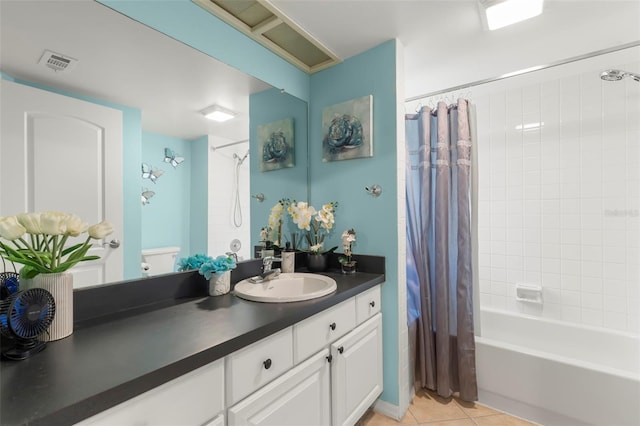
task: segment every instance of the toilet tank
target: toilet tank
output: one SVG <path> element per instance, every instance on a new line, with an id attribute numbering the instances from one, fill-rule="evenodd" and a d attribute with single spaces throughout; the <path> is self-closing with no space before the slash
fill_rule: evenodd
<path id="1" fill-rule="evenodd" d="M 164 274 L 174 272 L 175 265 L 177 256 L 180 251 L 180 247 L 159 247 L 161 248 L 142 249 L 142 257 L 143 269 L 146 268 L 146 275 L 150 276 Z"/>

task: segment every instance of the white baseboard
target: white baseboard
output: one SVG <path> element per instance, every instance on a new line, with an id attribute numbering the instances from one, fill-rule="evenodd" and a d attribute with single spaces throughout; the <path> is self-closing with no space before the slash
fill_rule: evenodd
<path id="1" fill-rule="evenodd" d="M 378 399 L 373 406 L 373 410 L 378 413 L 379 413 L 396 420 L 400 420 L 404 417 L 405 411 L 401 410 L 399 406 Z"/>

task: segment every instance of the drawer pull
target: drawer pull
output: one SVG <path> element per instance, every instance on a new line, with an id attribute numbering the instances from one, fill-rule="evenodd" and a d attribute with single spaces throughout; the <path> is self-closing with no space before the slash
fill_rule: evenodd
<path id="1" fill-rule="evenodd" d="M 334 322 L 332 323 L 331 323 L 329 327 L 330 327 L 331 330 L 335 330 L 336 328 L 336 323 Z"/>
<path id="2" fill-rule="evenodd" d="M 372 301 L 368 304 L 372 307 L 375 307 L 375 301 Z"/>
<path id="3" fill-rule="evenodd" d="M 272 363 L 271 359 L 268 359 L 263 362 L 263 364 L 265 369 L 269 369 L 271 367 Z"/>
<path id="4" fill-rule="evenodd" d="M 338 348 L 338 352 L 341 354 L 342 354 L 344 350 L 343 346 L 341 346 Z"/>

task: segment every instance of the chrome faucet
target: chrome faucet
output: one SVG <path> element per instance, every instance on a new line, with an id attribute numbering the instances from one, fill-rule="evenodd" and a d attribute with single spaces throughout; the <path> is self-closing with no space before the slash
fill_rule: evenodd
<path id="1" fill-rule="evenodd" d="M 283 259 L 273 256 L 267 256 L 263 258 L 263 273 L 268 272 L 272 270 L 272 265 L 274 261 L 279 262 L 283 261 L 281 260 Z"/>
<path id="2" fill-rule="evenodd" d="M 227 257 L 232 257 L 237 264 L 238 262 L 238 257 L 237 253 L 233 252 L 226 252 Z"/>
<path id="3" fill-rule="evenodd" d="M 272 265 L 274 261 L 281 262 L 283 259 L 272 256 L 268 256 L 263 258 L 263 272 L 259 275 L 248 279 L 254 283 L 259 283 L 277 278 L 281 274 L 281 269 L 279 268 L 272 269 Z"/>

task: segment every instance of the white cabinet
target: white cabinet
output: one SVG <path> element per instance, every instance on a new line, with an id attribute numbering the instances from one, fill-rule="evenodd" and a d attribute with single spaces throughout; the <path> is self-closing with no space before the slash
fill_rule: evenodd
<path id="1" fill-rule="evenodd" d="M 332 392 L 332 426 L 353 425 L 365 412 L 381 393 L 383 388 L 382 369 L 382 329 L 381 314 L 378 313 L 341 339 L 331 345 L 332 366 L 331 370 Z"/>
<path id="2" fill-rule="evenodd" d="M 328 349 L 324 349 L 251 395 L 228 410 L 228 419 L 229 425 L 239 425 L 246 426 L 250 425 L 295 426 L 325 426 L 330 424 L 330 365 L 327 359 L 329 353 Z"/>
<path id="3" fill-rule="evenodd" d="M 294 365 L 292 351 L 292 328 L 289 327 L 235 352 L 227 356 L 225 365 L 227 381 L 227 405 L 231 405 L 237 402 L 262 386 L 268 383 L 287 371 Z"/>
<path id="4" fill-rule="evenodd" d="M 129 426 L 160 425 L 191 425 L 196 426 L 208 424 L 216 425 L 224 425 L 224 417 L 219 415 L 224 409 L 224 361 L 220 359 L 184 375 L 83 421 L 79 425 Z"/>

